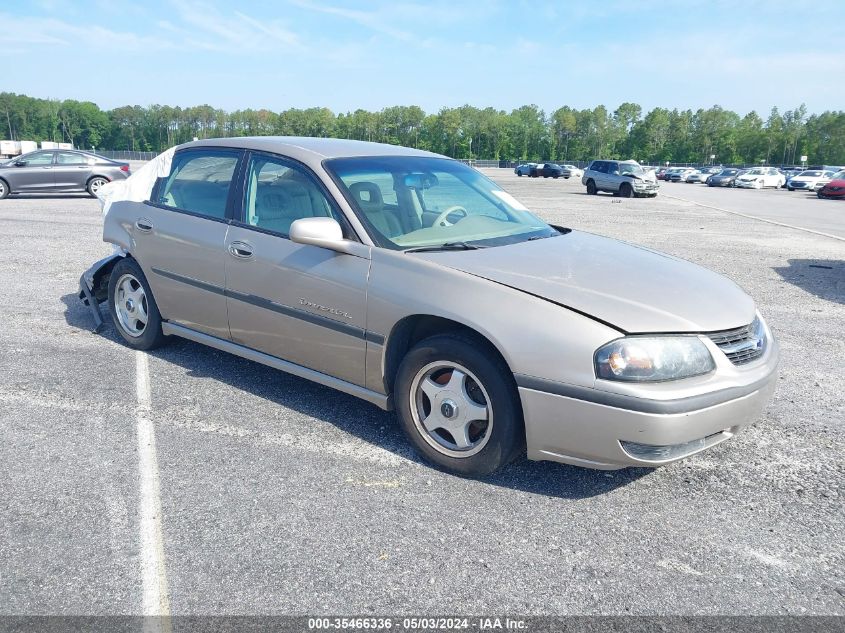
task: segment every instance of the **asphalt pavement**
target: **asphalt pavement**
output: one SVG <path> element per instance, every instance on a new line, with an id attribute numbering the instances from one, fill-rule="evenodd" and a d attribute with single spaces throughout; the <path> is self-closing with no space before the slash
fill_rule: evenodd
<path id="1" fill-rule="evenodd" d="M 141 478 L 150 446 L 138 438 L 141 417 L 148 417 L 154 432 L 155 482 L 162 511 L 151 518 L 160 526 L 159 585 L 173 614 L 397 614 L 499 613 L 518 614 L 845 614 L 845 513 L 843 507 L 845 436 L 845 242 L 663 196 L 654 200 L 588 196 L 576 181 L 517 178 L 508 170 L 488 170 L 504 187 L 550 222 L 623 239 L 677 255 L 727 274 L 752 295 L 781 342 L 782 356 L 778 389 L 763 417 L 745 432 L 713 449 L 667 468 L 601 472 L 548 463 L 518 462 L 487 481 L 466 480 L 438 472 L 414 457 L 392 416 L 355 398 L 181 339 L 149 355 L 149 403 L 140 406 L 137 353 L 122 345 L 110 323 L 101 334 L 91 334 L 91 317 L 75 297 L 78 277 L 89 264 L 106 253 L 98 204 L 85 196 L 0 200 L 0 420 L 0 509 L 0 614 L 141 614 L 148 596 L 146 481 Z M 787 224 L 809 223 L 798 193 L 714 191 L 701 186 L 669 185 L 663 187 L 724 206 L 748 198 L 758 210 L 777 195 Z M 841 231 L 845 204 L 808 200 L 818 207 L 825 232 Z"/>

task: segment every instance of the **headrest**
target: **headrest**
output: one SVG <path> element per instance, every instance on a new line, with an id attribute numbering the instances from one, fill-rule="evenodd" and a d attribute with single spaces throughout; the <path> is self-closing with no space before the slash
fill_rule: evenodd
<path id="1" fill-rule="evenodd" d="M 380 188 L 375 183 L 363 181 L 349 185 L 349 190 L 362 210 L 367 213 L 379 212 L 383 210 L 383 199 Z"/>

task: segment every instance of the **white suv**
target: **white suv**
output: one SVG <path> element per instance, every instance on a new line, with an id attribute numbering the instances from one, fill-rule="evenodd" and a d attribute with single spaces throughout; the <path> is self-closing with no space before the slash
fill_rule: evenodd
<path id="1" fill-rule="evenodd" d="M 656 197 L 659 187 L 656 181 L 654 170 L 645 171 L 636 161 L 593 160 L 582 175 L 582 183 L 586 186 L 588 194 L 593 195 L 600 191 L 606 191 L 626 198 L 643 196 Z"/>

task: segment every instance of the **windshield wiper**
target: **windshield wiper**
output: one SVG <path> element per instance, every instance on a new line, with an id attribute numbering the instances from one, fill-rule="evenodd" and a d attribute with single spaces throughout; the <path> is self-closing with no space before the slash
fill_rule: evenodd
<path id="1" fill-rule="evenodd" d="M 453 250 L 476 250 L 486 248 L 486 246 L 472 244 L 462 241 L 456 241 L 454 242 L 448 242 L 440 245 L 426 246 L 407 249 L 404 251 L 405 253 L 422 252 L 429 252 Z"/>

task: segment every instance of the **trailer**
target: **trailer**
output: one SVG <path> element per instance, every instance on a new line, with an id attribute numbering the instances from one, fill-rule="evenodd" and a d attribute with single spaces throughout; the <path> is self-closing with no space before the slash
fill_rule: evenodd
<path id="1" fill-rule="evenodd" d="M 20 154 L 21 152 L 21 143 L 18 141 L 1 140 L 0 143 L 0 158 L 11 158 Z"/>
<path id="2" fill-rule="evenodd" d="M 20 153 L 25 154 L 38 150 L 38 143 L 34 141 L 20 141 Z"/>
<path id="3" fill-rule="evenodd" d="M 59 149 L 59 144 L 55 142 L 47 141 L 42 141 L 40 144 L 40 148 L 43 150 L 52 150 Z"/>

